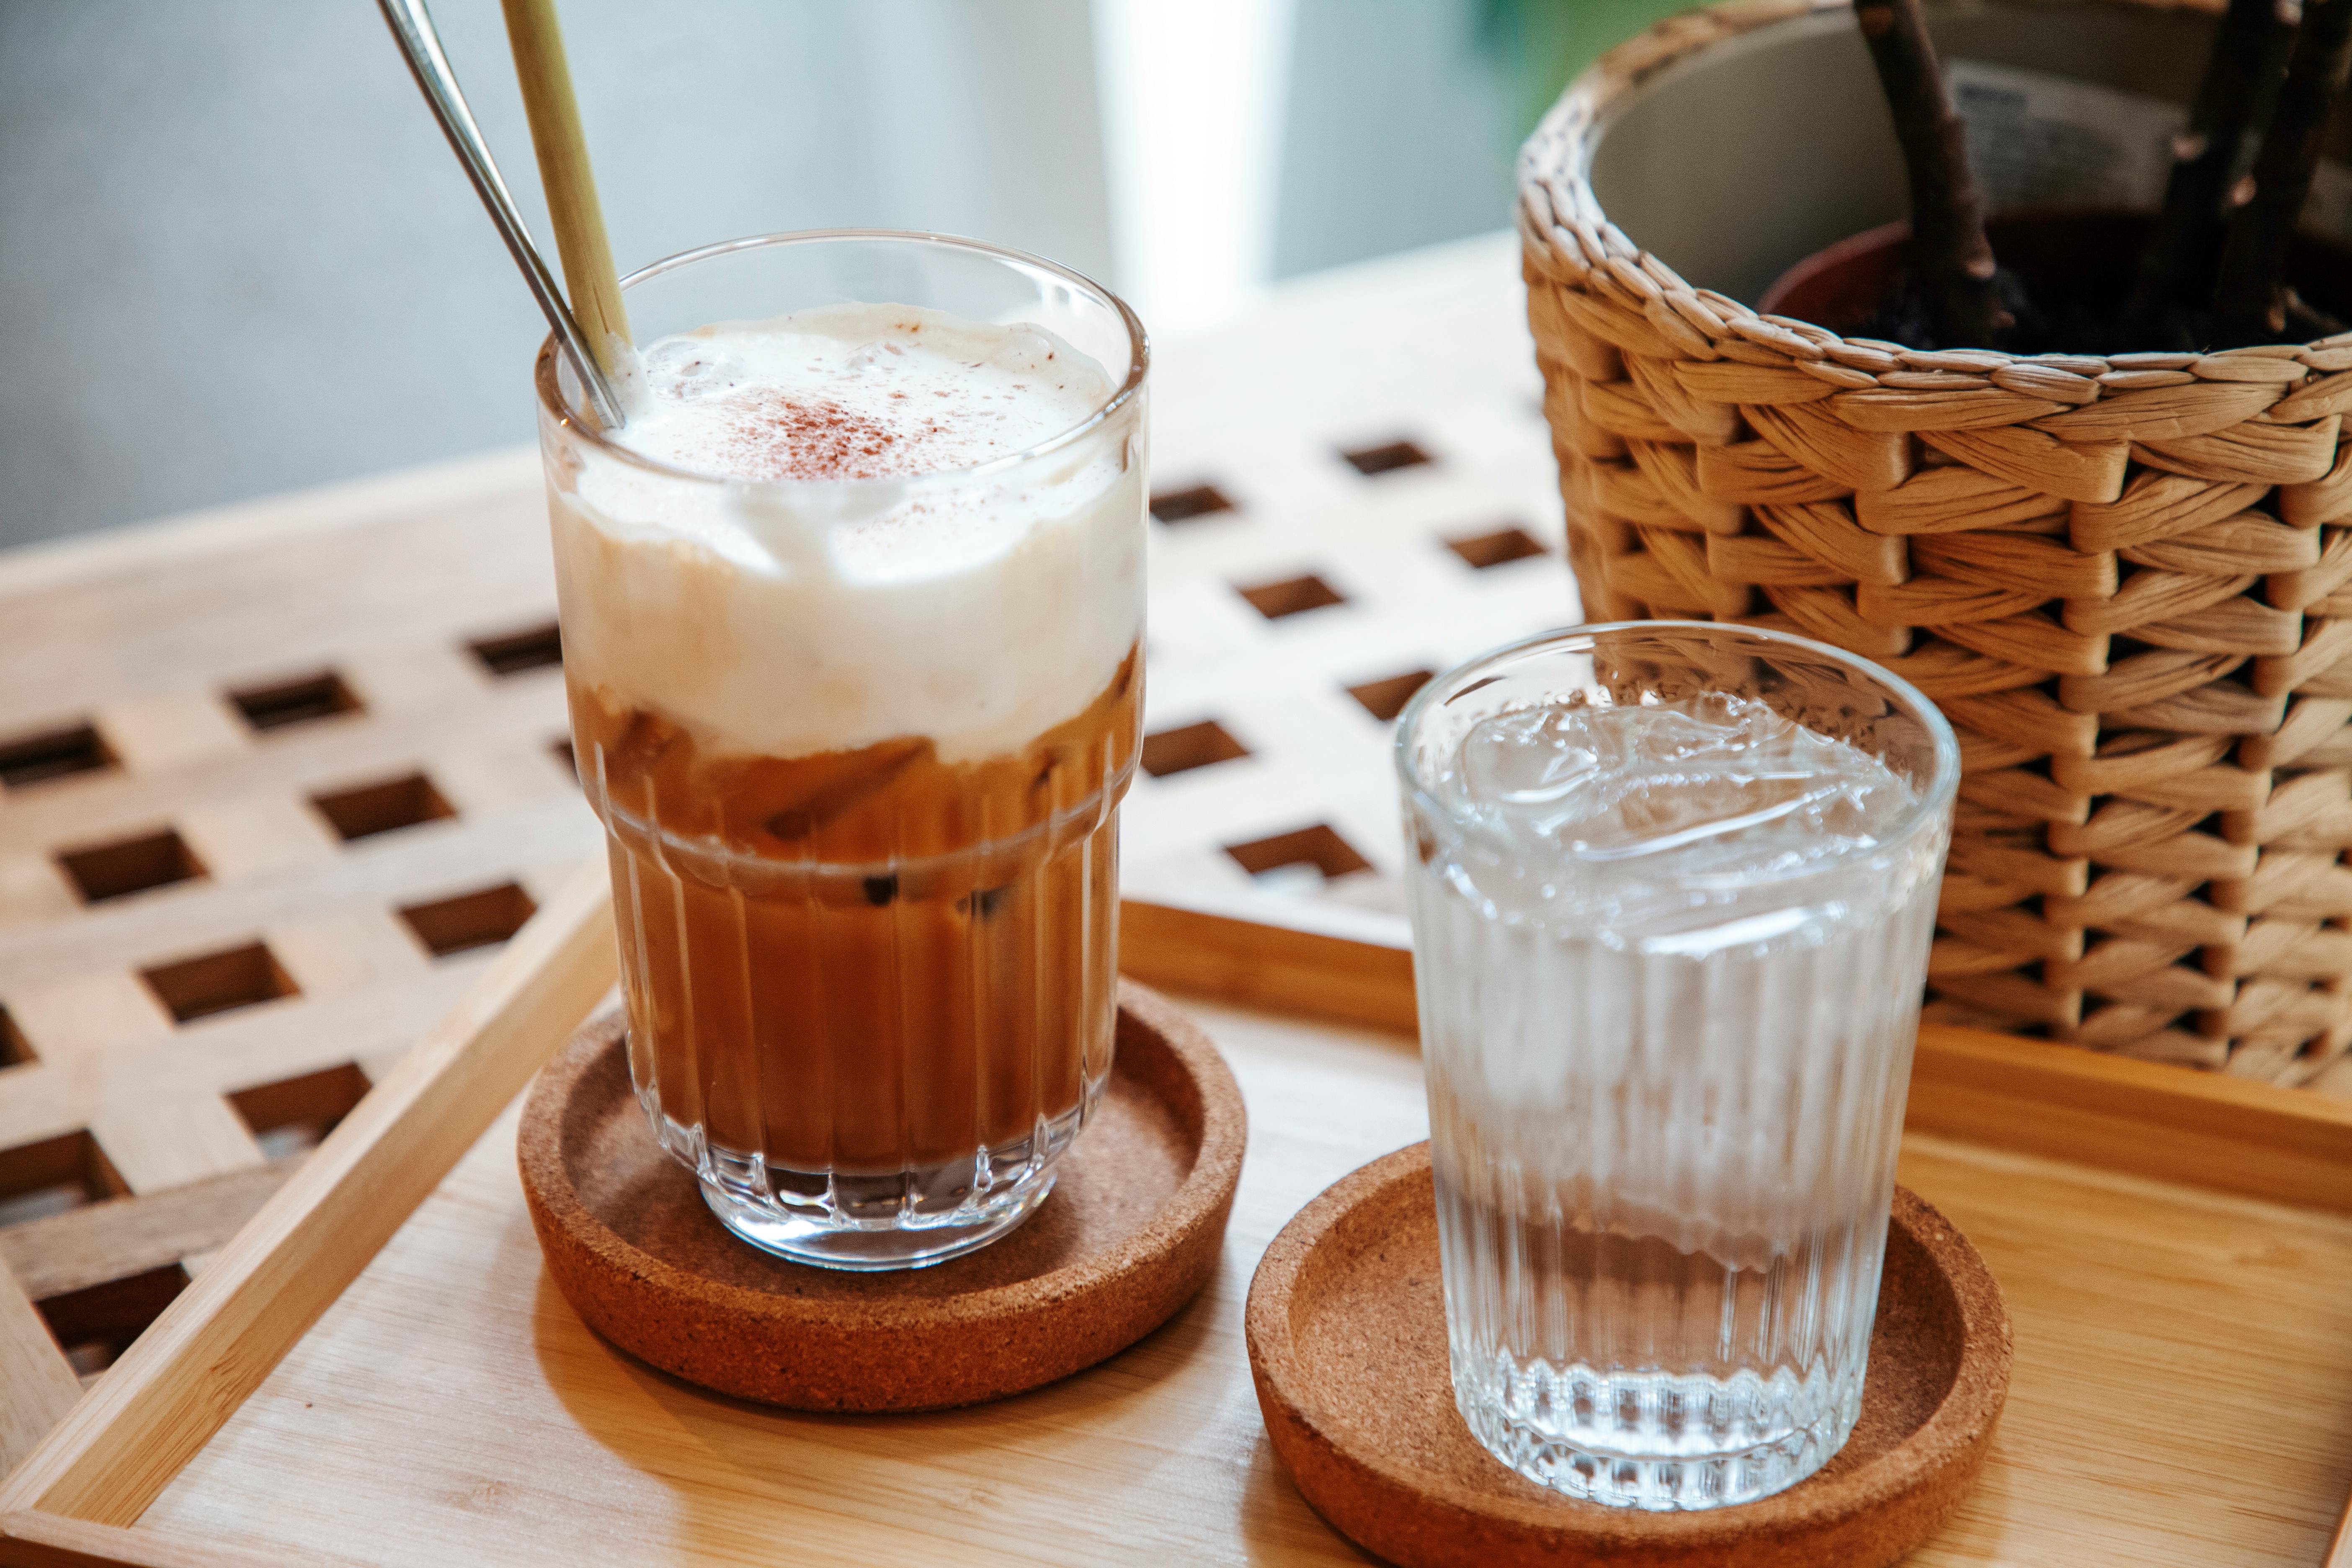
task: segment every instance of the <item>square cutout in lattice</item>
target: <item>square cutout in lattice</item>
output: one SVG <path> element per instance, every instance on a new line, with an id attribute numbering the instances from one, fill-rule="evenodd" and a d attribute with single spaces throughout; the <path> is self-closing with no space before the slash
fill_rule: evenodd
<path id="1" fill-rule="evenodd" d="M 79 1377 L 86 1383 L 112 1364 L 190 1282 L 184 1267 L 177 1263 L 46 1299 L 35 1304 Z"/>
<path id="2" fill-rule="evenodd" d="M 1153 495 L 1149 502 L 1151 515 L 1163 524 L 1173 524 L 1234 510 L 1234 502 L 1214 486 L 1205 484 Z"/>
<path id="3" fill-rule="evenodd" d="M 1476 535 L 1444 539 L 1445 547 L 1475 569 L 1483 570 L 1549 553 L 1544 546 L 1521 527 L 1513 525 Z"/>
<path id="4" fill-rule="evenodd" d="M 1225 845 L 1224 852 L 1255 878 L 1293 866 L 1312 867 L 1327 881 L 1370 868 L 1370 863 L 1330 826 L 1319 823 L 1300 829 L 1237 845 Z"/>
<path id="5" fill-rule="evenodd" d="M 39 1142 L 0 1151 L 0 1227 L 45 1217 L 120 1195 L 128 1189 L 88 1131 L 78 1131 Z"/>
<path id="6" fill-rule="evenodd" d="M 1347 687 L 1348 694 L 1376 719 L 1385 722 L 1394 720 L 1412 696 L 1433 677 L 1433 671 L 1423 668 Z"/>
<path id="7" fill-rule="evenodd" d="M 1312 610 L 1344 604 L 1346 599 L 1320 577 L 1312 574 L 1248 587 L 1235 585 L 1235 591 L 1265 617 L 1277 619 Z"/>
<path id="8" fill-rule="evenodd" d="M 259 733 L 318 721 L 363 710 L 363 705 L 337 672 L 329 670 L 292 680 L 232 690 L 228 698 L 251 728 Z"/>
<path id="9" fill-rule="evenodd" d="M 1362 476 L 1375 477 L 1410 468 L 1433 464 L 1433 458 L 1410 438 L 1394 441 L 1365 447 L 1341 450 L 1340 456 Z"/>
<path id="10" fill-rule="evenodd" d="M 446 899 L 402 908 L 398 914 L 434 956 L 442 957 L 477 948 L 499 944 L 511 938 L 535 911 L 536 905 L 519 884 L 509 882 Z"/>
<path id="11" fill-rule="evenodd" d="M 467 648 L 489 673 L 502 679 L 541 668 L 557 667 L 562 662 L 560 625 L 551 622 L 516 633 L 468 641 Z"/>
<path id="12" fill-rule="evenodd" d="M 1162 777 L 1222 762 L 1243 759 L 1251 753 L 1213 719 L 1199 722 L 1147 735 L 1142 742 L 1140 764 L 1150 776 Z"/>
<path id="13" fill-rule="evenodd" d="M 457 814 L 425 774 L 415 773 L 378 783 L 310 796 L 310 802 L 346 843 L 436 820 L 452 819 Z"/>
<path id="14" fill-rule="evenodd" d="M 315 1148 L 358 1104 L 372 1086 L 356 1064 L 343 1065 L 240 1090 L 226 1097 L 255 1136 L 265 1156 L 275 1163 Z"/>
<path id="15" fill-rule="evenodd" d="M 204 1017 L 299 994 L 299 988 L 265 943 L 254 942 L 142 971 L 142 977 L 178 1023 L 185 1024 Z"/>
<path id="16" fill-rule="evenodd" d="M 174 829 L 167 827 L 156 832 L 57 853 L 56 860 L 84 903 L 98 903 L 207 876 L 205 868 Z"/>
<path id="17" fill-rule="evenodd" d="M 5 1006 L 0 1005 L 0 1068 L 34 1063 L 37 1058 L 29 1042 Z"/>
<path id="18" fill-rule="evenodd" d="M 84 773 L 100 771 L 118 765 L 116 757 L 93 725 L 83 723 L 52 731 L 0 740 L 0 787 L 17 789 Z"/>

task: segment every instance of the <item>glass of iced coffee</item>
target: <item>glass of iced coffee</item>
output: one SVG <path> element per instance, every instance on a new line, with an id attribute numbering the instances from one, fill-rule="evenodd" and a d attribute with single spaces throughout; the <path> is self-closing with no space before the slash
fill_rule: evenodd
<path id="1" fill-rule="evenodd" d="M 695 1172 L 709 1206 L 736 1236 L 792 1260 L 866 1271 L 923 1266 L 987 1245 L 1036 1209 L 1108 1078 L 1113 1047 L 1118 808 L 1138 758 L 1143 623 L 1147 340 L 1133 312 L 1108 291 L 1054 264 L 971 242 L 918 234 L 832 231 L 719 244 L 654 265 L 625 282 L 637 362 L 623 379 L 626 425 L 600 429 L 565 362 L 543 348 L 536 371 L 575 755 L 585 794 L 607 828 L 635 1087 L 661 1143 Z"/>

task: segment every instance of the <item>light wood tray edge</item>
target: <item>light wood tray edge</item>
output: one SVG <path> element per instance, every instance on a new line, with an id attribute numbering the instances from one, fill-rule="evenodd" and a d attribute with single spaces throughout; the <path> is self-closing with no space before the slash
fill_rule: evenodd
<path id="1" fill-rule="evenodd" d="M 1906 1120 L 1908 1131 L 2294 1205 L 2352 1214 L 2352 1100 L 2211 1072 L 1991 1033 L 1931 1025 L 1919 1030 Z M 1410 950 L 1312 932 L 1275 929 L 1203 910 L 1127 900 L 1121 907 L 1121 968 L 1132 977 L 1162 989 L 1412 1035 L 1418 1032 Z"/>
<path id="2" fill-rule="evenodd" d="M 616 955 L 606 871 L 600 859 L 586 866 L 530 921 L 469 991 L 327 1140 L 0 1487 L 0 1564 L 125 1563 L 164 1568 L 262 1561 L 246 1554 L 165 1541 L 127 1529 L 393 1236 L 615 979 Z"/>

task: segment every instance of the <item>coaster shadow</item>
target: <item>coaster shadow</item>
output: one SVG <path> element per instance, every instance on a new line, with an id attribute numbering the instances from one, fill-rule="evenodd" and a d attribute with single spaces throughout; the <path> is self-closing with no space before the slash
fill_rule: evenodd
<path id="1" fill-rule="evenodd" d="M 673 1483 L 680 1477 L 679 1442 L 723 1454 L 735 1474 L 797 1483 L 805 1477 L 805 1445 L 944 1458 L 1005 1446 L 1009 1436 L 1025 1431 L 1070 1432 L 1098 1425 L 1120 1406 L 1187 1373 L 1200 1358 L 1212 1335 L 1219 1274 L 1164 1323 L 1104 1361 L 1035 1389 L 980 1404 L 924 1412 L 859 1414 L 801 1411 L 719 1394 L 655 1367 L 600 1336 L 583 1321 L 541 1268 L 534 1305 L 533 1345 L 549 1384 L 581 1429 L 633 1467 Z M 663 1419 L 648 1422 L 646 1406 L 658 1410 Z"/>

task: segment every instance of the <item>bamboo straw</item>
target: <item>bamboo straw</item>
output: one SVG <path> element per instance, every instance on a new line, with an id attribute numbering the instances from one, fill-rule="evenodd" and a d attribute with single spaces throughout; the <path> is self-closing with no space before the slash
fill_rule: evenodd
<path id="1" fill-rule="evenodd" d="M 502 0 L 503 12 L 571 305 L 600 367 L 610 376 L 619 374 L 623 349 L 632 341 L 603 217 L 552 0 Z"/>

